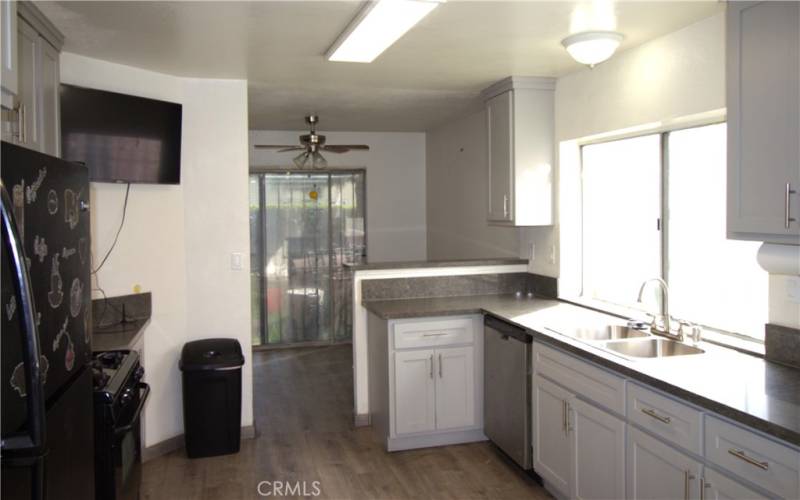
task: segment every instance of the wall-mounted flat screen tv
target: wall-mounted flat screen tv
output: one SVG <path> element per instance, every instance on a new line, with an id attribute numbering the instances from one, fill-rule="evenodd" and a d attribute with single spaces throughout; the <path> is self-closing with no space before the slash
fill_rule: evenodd
<path id="1" fill-rule="evenodd" d="M 182 109 L 180 104 L 70 85 L 62 84 L 60 88 L 62 159 L 84 163 L 88 167 L 90 180 L 97 182 L 175 184 L 180 184 Z"/>

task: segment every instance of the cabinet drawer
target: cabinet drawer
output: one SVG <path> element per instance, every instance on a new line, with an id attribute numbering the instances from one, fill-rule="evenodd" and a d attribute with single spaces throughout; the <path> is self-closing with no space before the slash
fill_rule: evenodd
<path id="1" fill-rule="evenodd" d="M 534 372 L 544 376 L 558 383 L 584 398 L 595 402 L 621 415 L 625 415 L 625 380 L 621 377 L 614 375 L 591 364 L 577 359 L 540 343 L 534 343 L 533 351 L 534 355 L 533 360 Z"/>
<path id="2" fill-rule="evenodd" d="M 455 344 L 469 344 L 474 342 L 474 319 L 469 317 L 459 318 L 428 318 L 420 320 L 405 320 L 395 322 L 393 326 L 394 348 L 398 349 L 424 347 L 432 347 Z"/>
<path id="3" fill-rule="evenodd" d="M 716 465 L 783 498 L 800 498 L 800 450 L 772 441 L 755 433 L 712 416 L 706 415 L 705 420 L 705 444 L 707 460 Z"/>
<path id="4" fill-rule="evenodd" d="M 629 421 L 661 437 L 672 444 L 686 449 L 698 455 L 702 455 L 702 412 L 644 387 L 632 383 L 627 386 L 627 414 Z"/>

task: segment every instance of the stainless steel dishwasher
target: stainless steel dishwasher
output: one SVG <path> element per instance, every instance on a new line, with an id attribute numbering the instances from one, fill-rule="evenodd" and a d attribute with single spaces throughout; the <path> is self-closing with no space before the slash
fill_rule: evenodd
<path id="1" fill-rule="evenodd" d="M 531 337 L 522 329 L 486 314 L 484 321 L 484 433 L 492 442 L 521 467 L 526 470 L 532 469 L 531 413 Z"/>

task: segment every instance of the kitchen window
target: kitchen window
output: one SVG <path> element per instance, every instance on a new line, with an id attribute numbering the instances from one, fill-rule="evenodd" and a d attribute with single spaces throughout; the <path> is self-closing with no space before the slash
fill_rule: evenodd
<path id="1" fill-rule="evenodd" d="M 661 277 L 670 285 L 670 314 L 711 329 L 762 339 L 767 318 L 768 274 L 757 265 L 756 254 L 760 244 L 755 242 L 727 240 L 726 233 L 726 125 L 721 123 L 582 146 L 581 197 L 582 299 L 657 313 L 661 294 L 654 285 L 644 297 L 643 304 L 635 303 L 641 283 L 650 278 Z"/>

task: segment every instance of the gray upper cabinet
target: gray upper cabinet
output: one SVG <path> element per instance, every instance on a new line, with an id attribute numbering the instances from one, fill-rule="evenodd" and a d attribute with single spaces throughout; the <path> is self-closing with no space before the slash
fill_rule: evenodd
<path id="1" fill-rule="evenodd" d="M 40 123 L 40 131 L 39 144 L 42 152 L 55 156 L 60 156 L 60 94 L 59 90 L 60 78 L 59 51 L 40 36 L 39 50 L 40 62 L 39 94 L 40 98 L 38 119 Z"/>
<path id="2" fill-rule="evenodd" d="M 1 82 L 2 92 L 2 107 L 10 109 L 14 107 L 14 98 L 17 92 L 17 2 L 2 0 L 0 3 L 0 63 L 2 66 Z"/>
<path id="3" fill-rule="evenodd" d="M 60 156 L 60 125 L 59 86 L 60 82 L 59 59 L 60 49 L 63 44 L 63 36 L 43 15 L 34 5 L 28 2 L 14 2 L 14 57 L 7 55 L 6 46 L 3 47 L 3 108 L 2 139 L 32 149 L 55 156 Z M 2 1 L 3 16 L 2 33 L 4 43 L 9 34 L 6 29 L 11 23 L 6 21 L 6 15 L 12 13 L 5 5 L 11 2 Z"/>
<path id="4" fill-rule="evenodd" d="M 513 187 L 513 156 L 512 152 L 513 144 L 512 131 L 513 107 L 513 91 L 507 91 L 488 100 L 486 106 L 488 134 L 488 166 L 489 170 L 488 209 L 488 221 L 508 222 L 513 221 L 512 193 Z"/>
<path id="5" fill-rule="evenodd" d="M 550 78 L 522 77 L 509 77 L 491 86 L 483 92 L 486 105 L 488 143 L 487 218 L 490 224 L 514 226 L 544 226 L 553 224 L 554 98 L 555 79 Z"/>
<path id="6" fill-rule="evenodd" d="M 728 147 L 728 171 L 727 226 L 728 238 L 800 245 L 800 106 L 800 3 L 771 1 L 766 2 L 729 2 L 727 6 L 727 79 Z"/>
<path id="7" fill-rule="evenodd" d="M 39 36 L 35 29 L 23 19 L 18 20 L 18 92 L 17 96 L 18 102 L 18 132 L 16 141 L 19 145 L 40 151 L 41 147 L 37 120 L 39 99 L 38 98 L 38 68 Z"/>

